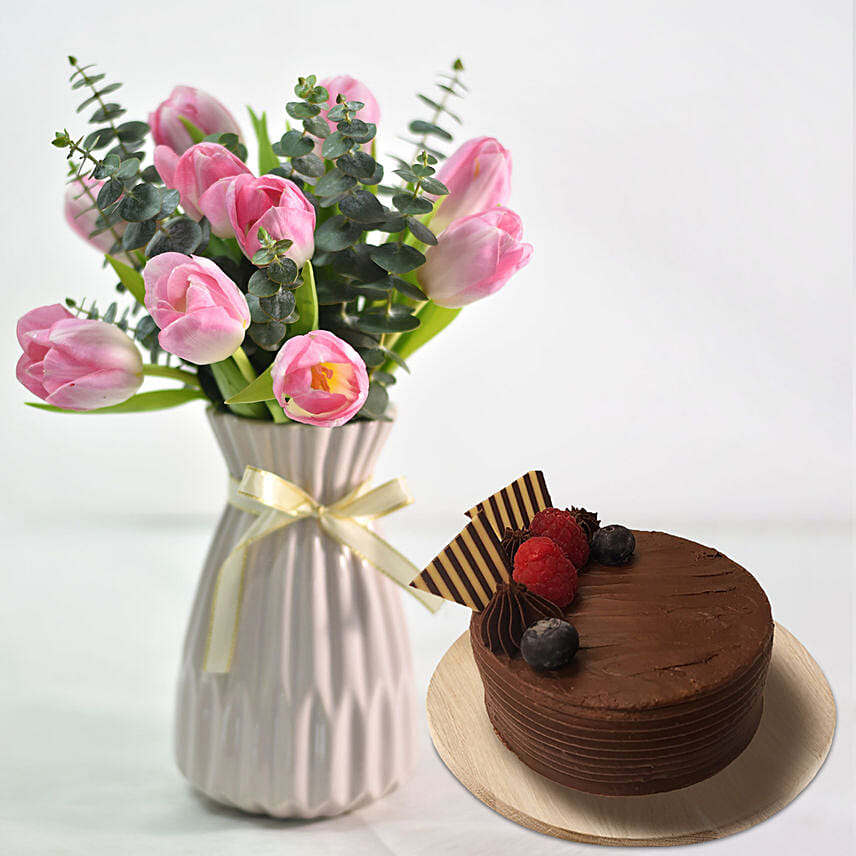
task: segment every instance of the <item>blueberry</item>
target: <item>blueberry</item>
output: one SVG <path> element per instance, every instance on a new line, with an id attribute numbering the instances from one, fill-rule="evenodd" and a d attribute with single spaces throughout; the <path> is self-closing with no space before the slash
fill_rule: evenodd
<path id="1" fill-rule="evenodd" d="M 621 525 L 609 525 L 596 531 L 591 541 L 591 557 L 604 565 L 619 565 L 627 563 L 630 559 L 635 549 L 635 538 L 631 530 Z"/>
<path id="2" fill-rule="evenodd" d="M 549 618 L 537 621 L 525 630 L 520 645 L 522 656 L 529 665 L 535 669 L 554 670 L 566 665 L 573 657 L 579 648 L 579 638 L 577 630 L 568 622 L 558 618 Z"/>

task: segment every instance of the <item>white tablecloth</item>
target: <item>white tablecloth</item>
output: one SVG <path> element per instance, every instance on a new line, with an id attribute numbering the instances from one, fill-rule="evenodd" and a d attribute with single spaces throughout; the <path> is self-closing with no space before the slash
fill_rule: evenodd
<path id="1" fill-rule="evenodd" d="M 265 854 L 404 854 L 408 856 L 603 853 L 608 850 L 554 839 L 518 827 L 479 803 L 447 771 L 431 746 L 423 716 L 421 757 L 413 780 L 384 800 L 340 818 L 311 822 L 284 822 L 242 815 L 202 799 L 186 785 L 171 759 L 171 718 L 175 672 L 186 618 L 213 520 L 112 517 L 39 521 L 25 514 L 6 521 L 2 535 L 5 555 L 0 578 L 0 855 L 55 854 L 89 856 Z M 852 617 L 849 528 L 843 523 L 789 524 L 687 522 L 669 529 L 716 546 L 752 570 L 770 595 L 775 616 L 809 648 L 829 676 L 839 707 L 839 725 L 832 753 L 820 775 L 800 798 L 771 820 L 737 836 L 705 845 L 706 852 L 728 854 L 850 854 L 852 845 Z M 468 611 L 450 605 L 433 617 L 407 599 L 419 692 L 423 698 L 435 663 L 466 626 Z M 391 539 L 418 562 L 429 559 L 454 532 L 455 519 L 423 518 L 409 510 L 385 528 Z"/>

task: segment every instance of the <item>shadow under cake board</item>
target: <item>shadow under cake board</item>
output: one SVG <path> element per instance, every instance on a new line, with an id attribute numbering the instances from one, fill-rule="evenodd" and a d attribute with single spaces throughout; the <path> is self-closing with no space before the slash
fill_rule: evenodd
<path id="1" fill-rule="evenodd" d="M 539 832 L 574 841 L 615 846 L 662 846 L 687 844 L 725 837 L 764 821 L 792 802 L 817 774 L 829 751 L 835 730 L 836 710 L 832 693 L 823 672 L 801 643 L 777 623 L 762 718 L 752 742 L 736 760 L 712 777 L 686 788 L 649 796 L 606 797 L 561 787 L 528 768 L 498 740 L 484 708 L 482 683 L 470 648 L 469 632 L 463 634 L 445 654 L 432 677 L 427 696 L 428 724 L 434 746 L 446 766 L 475 797 L 510 820 Z"/>

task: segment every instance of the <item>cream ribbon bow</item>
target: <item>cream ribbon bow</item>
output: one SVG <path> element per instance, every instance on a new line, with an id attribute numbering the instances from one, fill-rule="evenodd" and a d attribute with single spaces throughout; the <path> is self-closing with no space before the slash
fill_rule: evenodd
<path id="1" fill-rule="evenodd" d="M 324 532 L 390 578 L 434 613 L 443 604 L 442 599 L 410 587 L 409 582 L 420 572 L 417 567 L 369 528 L 369 522 L 410 504 L 413 500 L 401 476 L 370 490 L 368 480 L 331 505 L 324 506 L 295 484 L 271 472 L 247 466 L 240 483 L 230 478 L 230 504 L 257 517 L 220 567 L 214 590 L 204 662 L 205 672 L 229 673 L 236 642 L 245 579 L 247 551 L 251 545 L 274 532 L 305 518 L 315 518 Z"/>

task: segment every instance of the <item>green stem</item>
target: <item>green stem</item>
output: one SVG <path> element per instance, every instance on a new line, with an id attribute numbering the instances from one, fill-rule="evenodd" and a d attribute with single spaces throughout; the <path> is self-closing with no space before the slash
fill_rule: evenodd
<path id="1" fill-rule="evenodd" d="M 145 376 L 169 378 L 180 381 L 186 385 L 192 387 L 201 388 L 201 384 L 196 374 L 179 368 L 153 364 L 143 364 L 143 373 Z"/>

